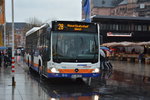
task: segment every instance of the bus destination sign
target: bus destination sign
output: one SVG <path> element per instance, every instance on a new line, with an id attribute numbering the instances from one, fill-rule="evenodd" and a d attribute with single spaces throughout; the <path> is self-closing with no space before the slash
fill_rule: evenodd
<path id="1" fill-rule="evenodd" d="M 52 27 L 53 31 L 64 31 L 79 32 L 90 32 L 94 33 L 97 32 L 97 25 L 93 23 L 78 22 L 64 21 L 56 21 L 58 22 L 53 22 L 52 26 L 53 28 Z"/>

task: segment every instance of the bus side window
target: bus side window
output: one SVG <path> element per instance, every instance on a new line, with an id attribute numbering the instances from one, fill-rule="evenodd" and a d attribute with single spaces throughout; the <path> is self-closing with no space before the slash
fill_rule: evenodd
<path id="1" fill-rule="evenodd" d="M 43 49 L 45 49 L 45 53 L 46 55 L 45 56 L 47 61 L 50 60 L 50 52 L 51 54 L 50 50 L 50 46 L 51 48 L 50 43 L 50 35 L 48 31 L 45 31 L 44 39 L 45 43 L 44 41 L 45 48 Z"/>

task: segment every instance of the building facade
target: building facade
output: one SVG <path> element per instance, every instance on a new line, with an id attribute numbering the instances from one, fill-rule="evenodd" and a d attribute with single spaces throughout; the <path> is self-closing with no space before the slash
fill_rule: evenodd
<path id="1" fill-rule="evenodd" d="M 111 10 L 111 14 L 109 15 L 118 16 L 135 16 L 133 17 L 138 16 L 138 14 L 135 10 L 135 9 L 137 6 L 137 1 L 135 0 L 125 0 L 123 1 L 116 6 Z"/>
<path id="2" fill-rule="evenodd" d="M 15 48 L 20 47 L 24 47 L 25 45 L 25 34 L 27 30 L 26 29 L 26 23 L 14 23 L 14 32 L 15 38 L 14 36 L 15 40 L 14 38 L 15 46 Z M 6 23 L 6 38 L 5 42 L 6 40 L 6 45 L 7 47 L 11 47 L 12 45 L 12 29 L 11 31 L 12 27 L 11 29 L 12 25 L 11 27 L 12 23 Z"/>
<path id="3" fill-rule="evenodd" d="M 96 15 L 101 15 L 116 16 L 131 16 L 135 17 L 137 16 L 146 17 L 150 17 L 150 0 L 117 0 L 119 1 L 115 0 L 91 0 L 91 16 Z"/>
<path id="4" fill-rule="evenodd" d="M 91 14 L 92 16 L 97 15 L 101 15 L 99 14 L 104 15 L 111 15 L 111 9 L 115 7 L 113 6 L 112 1 L 114 0 L 91 0 Z"/>
<path id="5" fill-rule="evenodd" d="M 150 17 L 150 1 L 148 0 L 138 0 L 138 2 L 136 3 L 138 3 L 135 9 L 135 10 L 138 14 L 138 16 Z"/>

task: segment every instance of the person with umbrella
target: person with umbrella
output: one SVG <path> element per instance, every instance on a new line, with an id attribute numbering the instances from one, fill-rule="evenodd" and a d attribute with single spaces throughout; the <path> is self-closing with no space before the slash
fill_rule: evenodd
<path id="1" fill-rule="evenodd" d="M 100 63 L 101 61 L 100 65 L 100 69 L 103 70 L 111 70 L 113 66 L 112 65 L 108 60 L 106 54 L 103 49 L 105 48 L 102 49 L 101 47 L 100 52 Z M 107 48 L 107 50 L 108 50 L 108 49 Z"/>

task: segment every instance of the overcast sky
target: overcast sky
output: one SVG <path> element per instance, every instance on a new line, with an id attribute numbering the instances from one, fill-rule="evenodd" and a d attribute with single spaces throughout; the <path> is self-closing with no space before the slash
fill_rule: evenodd
<path id="1" fill-rule="evenodd" d="M 14 0 L 14 14 L 15 16 L 14 21 L 17 22 L 25 22 L 30 18 L 34 18 L 34 17 L 42 21 L 42 22 L 46 22 L 51 20 L 52 19 L 70 20 L 81 20 L 81 0 Z M 6 8 L 6 20 L 7 22 L 11 22 L 12 21 L 11 5 L 11 1 L 13 0 L 5 0 Z"/>

